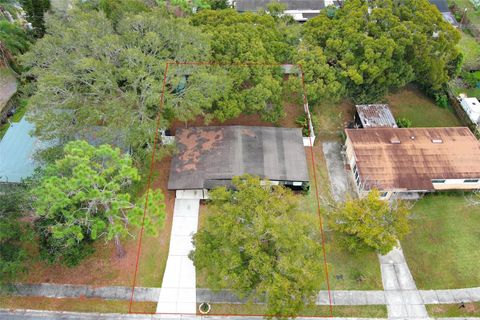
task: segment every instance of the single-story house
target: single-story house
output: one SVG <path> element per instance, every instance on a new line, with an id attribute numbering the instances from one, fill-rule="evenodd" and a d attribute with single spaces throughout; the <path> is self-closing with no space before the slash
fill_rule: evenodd
<path id="1" fill-rule="evenodd" d="M 475 125 L 480 126 L 480 103 L 476 97 L 467 97 L 464 95 L 460 95 L 458 99 L 463 109 L 469 118 Z"/>
<path id="2" fill-rule="evenodd" d="M 374 188 L 379 189 L 382 198 L 387 199 L 393 196 L 400 198 L 416 198 L 424 193 L 439 190 L 473 190 L 480 189 L 480 143 L 467 127 L 452 127 L 450 128 L 384 128 L 346 129 L 346 152 L 347 165 L 351 170 L 360 196 Z"/>
<path id="3" fill-rule="evenodd" d="M 368 104 L 364 105 L 356 105 L 355 123 L 359 127 L 363 128 L 386 127 L 391 127 L 396 128 L 397 124 L 393 115 L 388 105 L 384 104 Z"/>
<path id="4" fill-rule="evenodd" d="M 272 184 L 278 184 L 288 186 L 294 189 L 309 188 L 309 178 L 301 128 L 260 127 L 252 126 L 213 126 L 211 127 L 197 127 L 177 129 L 175 139 L 177 150 L 172 159 L 168 185 L 168 189 L 177 191 L 177 198 L 181 192 L 188 190 L 195 190 L 202 194 L 211 189 L 218 186 L 231 186 L 232 177 L 249 174 L 270 180 Z"/>
<path id="5" fill-rule="evenodd" d="M 279 3 L 286 5 L 286 9 L 284 13 L 293 17 L 296 21 L 300 22 L 304 22 L 318 15 L 322 9 L 329 5 L 334 5 L 337 1 L 329 0 L 278 0 Z M 235 7 L 238 12 L 256 12 L 262 10 L 266 10 L 268 4 L 269 4 L 273 1 L 269 0 L 237 0 L 233 3 Z"/>

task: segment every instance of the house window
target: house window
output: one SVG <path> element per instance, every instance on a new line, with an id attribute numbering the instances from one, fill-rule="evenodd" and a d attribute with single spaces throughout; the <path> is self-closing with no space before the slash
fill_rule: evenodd
<path id="1" fill-rule="evenodd" d="M 385 198 L 388 194 L 388 192 L 381 192 L 380 195 L 381 198 Z"/>
<path id="2" fill-rule="evenodd" d="M 302 186 L 303 183 L 302 182 L 298 182 L 294 181 L 293 184 L 293 186 Z"/>
<path id="3" fill-rule="evenodd" d="M 465 178 L 464 183 L 478 183 L 479 179 L 466 179 Z"/>
<path id="4" fill-rule="evenodd" d="M 432 183 L 445 183 L 446 180 L 444 179 L 432 179 Z"/>

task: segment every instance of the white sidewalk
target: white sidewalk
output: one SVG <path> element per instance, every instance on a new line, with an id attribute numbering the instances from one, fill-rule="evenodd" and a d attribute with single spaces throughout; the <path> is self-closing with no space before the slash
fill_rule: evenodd
<path id="1" fill-rule="evenodd" d="M 192 242 L 192 236 L 197 230 L 198 225 L 199 203 L 199 199 L 180 199 L 176 198 L 175 202 L 169 252 L 156 312 L 168 314 L 196 314 L 196 277 L 195 268 L 192 261 L 187 256 L 193 248 Z"/>

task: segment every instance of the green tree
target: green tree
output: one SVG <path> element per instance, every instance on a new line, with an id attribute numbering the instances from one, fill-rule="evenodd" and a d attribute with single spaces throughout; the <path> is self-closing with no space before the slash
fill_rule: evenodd
<path id="1" fill-rule="evenodd" d="M 3 187 L 0 191 L 0 285 L 5 284 L 15 279 L 15 276 L 22 272 L 25 268 L 27 253 L 23 247 L 22 242 L 29 238 L 29 228 L 27 224 L 21 221 L 27 197 L 26 187 L 22 185 L 15 186 Z"/>
<path id="2" fill-rule="evenodd" d="M 308 21 L 304 26 L 302 47 L 297 60 L 304 65 L 305 73 L 311 75 L 306 81 L 309 92 L 315 92 L 316 87 L 320 90 L 314 97 L 313 101 L 324 99 L 331 99 L 328 88 L 333 89 L 333 99 L 337 98 L 343 94 L 359 102 L 366 103 L 378 100 L 387 93 L 389 89 L 401 87 L 415 80 L 427 89 L 438 90 L 453 76 L 457 73 L 462 59 L 457 44 L 460 38 L 459 34 L 427 0 L 404 0 L 400 6 L 392 0 L 379 0 L 373 1 L 353 0 L 347 2 L 339 9 L 332 12 L 325 10 L 317 17 Z M 315 50 L 317 54 L 309 54 Z"/>
<path id="3" fill-rule="evenodd" d="M 333 230 L 343 233 L 346 237 L 345 242 L 350 250 L 356 250 L 366 247 L 373 249 L 382 254 L 388 253 L 409 231 L 408 220 L 410 212 L 405 202 L 399 201 L 388 202 L 380 199 L 380 195 L 379 191 L 374 189 L 368 193 L 366 197 L 359 199 L 348 200 L 339 208 L 330 214 L 329 218 L 330 226 Z"/>
<path id="4" fill-rule="evenodd" d="M 206 33 L 211 35 L 211 55 L 215 62 L 230 64 L 256 64 L 251 67 L 242 66 L 225 68 L 228 72 L 230 90 L 224 92 L 222 97 L 214 102 L 210 111 L 219 121 L 235 117 L 242 113 L 252 114 L 256 113 L 261 115 L 264 120 L 272 122 L 277 122 L 285 116 L 281 102 L 280 95 L 282 84 L 282 75 L 280 69 L 268 65 L 290 61 L 293 56 L 295 40 L 295 36 L 288 32 L 288 28 L 280 28 L 280 24 L 287 24 L 283 21 L 278 23 L 272 16 L 249 13 L 240 14 L 233 10 L 203 10 L 191 18 L 192 24 L 199 27 Z"/>
<path id="5" fill-rule="evenodd" d="M 133 167 L 131 158 L 127 155 L 122 155 L 119 149 L 104 145 L 95 147 L 84 141 L 74 141 L 65 145 L 63 157 L 54 163 L 47 166 L 39 183 L 32 191 L 34 209 L 39 219 L 37 223 L 37 230 L 40 236 L 43 255 L 48 257 L 51 261 L 57 261 L 63 258 L 63 262 L 70 264 L 75 264 L 89 252 L 89 244 L 98 239 L 114 240 L 118 256 L 123 257 L 125 252 L 121 244 L 121 237 L 130 236 L 129 225 L 137 226 L 141 225 L 144 212 L 142 203 L 136 206 L 127 188 L 131 183 L 140 179 L 137 169 Z M 145 218 L 146 231 L 154 233 L 163 226 L 165 216 L 163 198 L 157 190 L 149 199 L 153 202 Z"/>
<path id="6" fill-rule="evenodd" d="M 36 135 L 46 140 L 53 139 L 68 141 L 77 138 L 88 139 L 93 133 L 105 143 L 128 146 L 134 150 L 134 155 L 143 155 L 151 150 L 159 107 L 166 61 L 176 60 L 181 61 L 209 60 L 209 40 L 203 34 L 182 20 L 169 18 L 161 9 L 132 14 L 126 13 L 115 28 L 102 10 L 69 10 L 65 17 L 49 16 L 47 20 L 48 34 L 37 42 L 20 60 L 26 68 L 25 77 L 34 80 L 27 91 L 32 95 L 27 116 L 35 125 Z M 187 100 L 182 106 L 182 113 L 195 117 L 204 107 L 198 103 L 210 104 L 207 96 L 206 100 Z M 172 100 L 174 88 L 167 87 L 166 101 Z M 176 75 L 172 66 L 167 83 Z M 204 90 L 204 96 L 215 91 Z M 197 81 L 200 85 L 205 86 L 205 82 Z M 188 82 L 188 90 L 192 90 Z"/>
<path id="7" fill-rule="evenodd" d="M 208 273 L 207 281 L 210 288 L 220 289 L 224 288 L 233 289 L 239 296 L 267 301 L 267 313 L 278 317 L 295 316 L 307 305 L 314 303 L 323 279 L 322 256 L 322 248 L 320 244 L 317 219 L 313 215 L 301 212 L 297 206 L 297 198 L 291 191 L 281 186 L 263 186 L 258 178 L 249 176 L 234 177 L 233 182 L 236 191 L 220 187 L 210 192 L 207 217 L 204 226 L 194 237 L 195 249 L 190 255 L 199 271 L 205 269 Z"/>
<path id="8" fill-rule="evenodd" d="M 50 0 L 20 0 L 21 5 L 27 14 L 27 20 L 31 23 L 33 28 L 34 34 L 38 38 L 43 36 L 45 32 L 45 22 L 44 20 L 45 14 L 50 8 Z"/>

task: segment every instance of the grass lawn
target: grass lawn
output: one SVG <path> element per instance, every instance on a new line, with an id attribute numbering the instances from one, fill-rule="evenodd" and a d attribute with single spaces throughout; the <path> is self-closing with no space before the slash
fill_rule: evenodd
<path id="1" fill-rule="evenodd" d="M 88 298 L 63 298 L 59 299 L 55 298 L 33 297 L 22 297 L 0 296 L 0 308 L 11 309 L 27 309 L 60 311 L 83 312 L 94 312 L 117 313 L 128 313 L 129 309 L 129 301 L 121 300 L 108 300 Z M 135 302 L 132 306 L 132 312 L 156 312 L 156 302 Z"/>
<path id="2" fill-rule="evenodd" d="M 461 32 L 461 38 L 458 46 L 464 55 L 464 62 L 463 67 L 468 70 L 478 70 L 480 66 L 480 45 L 475 38 L 465 32 Z"/>
<path id="3" fill-rule="evenodd" d="M 479 245 L 480 239 L 480 207 L 472 207 L 462 194 L 434 194 L 425 197 L 417 202 L 413 209 L 413 220 L 411 224 L 411 233 L 401 242 L 404 250 L 408 264 L 419 289 L 438 289 L 472 287 L 480 286 L 480 249 Z"/>
<path id="4" fill-rule="evenodd" d="M 465 303 L 465 308 L 460 308 L 460 304 L 448 304 L 428 305 L 426 306 L 428 313 L 431 317 L 480 317 L 480 302 L 475 302 L 471 303 Z"/>
<path id="5" fill-rule="evenodd" d="M 319 138 L 325 140 L 340 140 L 346 122 L 352 121 L 355 111 L 355 105 L 350 101 L 345 100 L 345 101 L 339 103 L 323 102 L 321 104 L 313 106 L 312 112 L 318 119 L 319 124 L 318 133 Z"/>
<path id="6" fill-rule="evenodd" d="M 426 96 L 417 88 L 413 86 L 409 86 L 396 93 L 393 93 L 387 96 L 387 100 L 390 105 L 391 111 L 396 119 L 405 118 L 412 120 L 412 127 L 438 127 L 461 126 L 460 122 L 457 118 L 452 110 L 442 108 L 436 105 L 434 101 Z"/>
<path id="7" fill-rule="evenodd" d="M 386 306 L 380 305 L 373 305 L 369 306 L 333 306 L 333 317 L 366 317 L 387 318 L 387 313 Z M 211 310 L 209 316 L 220 315 L 262 315 L 266 313 L 266 309 L 264 305 L 246 304 L 211 304 Z M 314 307 L 310 307 L 303 311 L 300 316 L 309 316 L 330 317 L 330 306 L 316 306 Z"/>
<path id="8" fill-rule="evenodd" d="M 467 14 L 466 14 L 469 21 L 473 24 L 480 26 L 480 11 L 476 11 L 470 0 L 448 0 L 449 5 L 450 4 L 455 3 L 463 13 L 463 11 L 466 7 L 467 9 Z"/>

